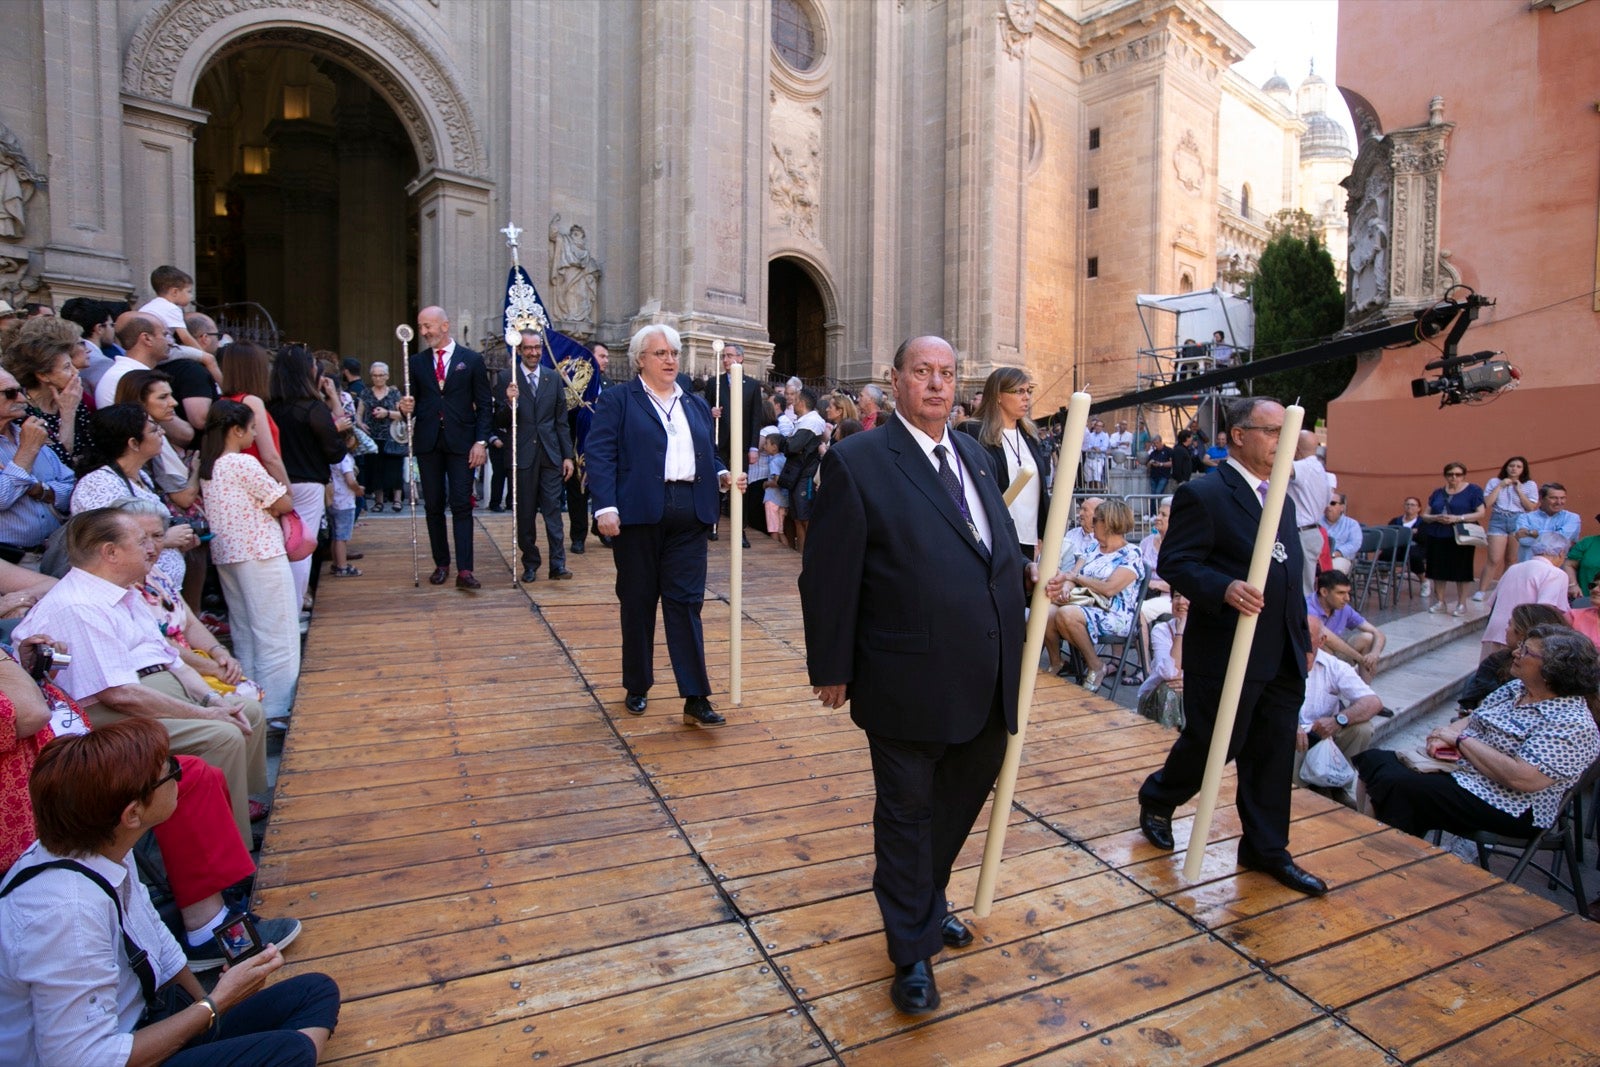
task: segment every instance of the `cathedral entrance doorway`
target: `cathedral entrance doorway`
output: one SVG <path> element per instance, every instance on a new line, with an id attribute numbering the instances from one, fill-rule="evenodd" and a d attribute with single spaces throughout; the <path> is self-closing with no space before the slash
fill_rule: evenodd
<path id="1" fill-rule="evenodd" d="M 407 130 L 388 102 L 359 75 L 332 58 L 283 45 L 254 46 L 246 36 L 207 65 L 196 86 L 193 105 L 210 116 L 195 134 L 194 153 L 196 303 L 203 308 L 258 303 L 274 321 L 281 337 L 363 360 L 392 359 L 394 326 L 412 319 L 418 304 L 419 225 L 416 207 L 406 189 L 420 168 Z M 226 313 L 230 322 L 248 318 L 237 310 Z"/>
<path id="2" fill-rule="evenodd" d="M 796 259 L 778 258 L 769 265 L 768 294 L 768 331 L 774 346 L 773 375 L 782 378 L 796 376 L 809 381 L 822 378 L 828 374 L 827 353 L 827 316 L 823 296 L 808 271 Z"/>

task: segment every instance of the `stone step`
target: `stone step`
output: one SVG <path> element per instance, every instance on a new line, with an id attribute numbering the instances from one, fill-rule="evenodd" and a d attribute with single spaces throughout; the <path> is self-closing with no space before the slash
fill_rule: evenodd
<path id="1" fill-rule="evenodd" d="M 1480 651 L 1478 628 L 1472 628 L 1420 654 L 1406 659 L 1399 667 L 1382 672 L 1374 679 L 1373 686 L 1387 708 L 1396 711 L 1395 716 L 1379 718 L 1374 727 L 1375 742 L 1402 729 L 1411 723 L 1453 703 L 1465 681 L 1478 667 Z"/>
<path id="2" fill-rule="evenodd" d="M 1413 660 L 1468 635 L 1475 641 L 1482 640 L 1477 636 L 1486 626 L 1488 613 L 1481 604 L 1469 604 L 1467 613 L 1459 617 L 1443 614 L 1430 614 L 1424 610 L 1386 621 L 1373 620 L 1386 636 L 1387 642 L 1378 667 L 1378 677 Z"/>

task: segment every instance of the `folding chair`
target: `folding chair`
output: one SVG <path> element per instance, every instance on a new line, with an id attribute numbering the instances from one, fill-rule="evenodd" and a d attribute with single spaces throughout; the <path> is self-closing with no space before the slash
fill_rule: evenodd
<path id="1" fill-rule="evenodd" d="M 1352 563 L 1351 580 L 1353 590 L 1358 590 L 1352 598 L 1358 612 L 1365 610 L 1365 604 L 1377 566 L 1379 547 L 1383 537 L 1383 527 L 1363 527 L 1362 540 L 1361 545 Z M 1382 606 L 1382 597 L 1380 588 L 1380 610 Z"/>

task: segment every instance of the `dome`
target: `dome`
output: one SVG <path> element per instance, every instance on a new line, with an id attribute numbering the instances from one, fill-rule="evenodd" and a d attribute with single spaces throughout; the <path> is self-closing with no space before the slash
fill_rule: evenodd
<path id="1" fill-rule="evenodd" d="M 1290 93 L 1291 87 L 1287 81 L 1279 74 L 1275 72 L 1273 76 L 1262 86 L 1264 92 L 1271 93 Z"/>
<path id="2" fill-rule="evenodd" d="M 1346 130 L 1336 121 L 1323 112 L 1319 111 L 1303 116 L 1307 129 L 1300 139 L 1300 153 L 1302 160 L 1318 158 L 1351 158 L 1351 151 L 1349 137 Z"/>

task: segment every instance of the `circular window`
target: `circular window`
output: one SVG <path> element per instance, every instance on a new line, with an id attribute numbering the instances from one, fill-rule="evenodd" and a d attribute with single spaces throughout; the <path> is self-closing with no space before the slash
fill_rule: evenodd
<path id="1" fill-rule="evenodd" d="M 772 38 L 774 47 L 783 60 L 796 71 L 803 73 L 814 69 L 818 58 L 817 31 L 809 11 L 802 0 L 772 0 Z"/>

